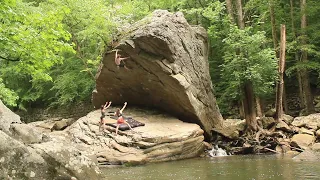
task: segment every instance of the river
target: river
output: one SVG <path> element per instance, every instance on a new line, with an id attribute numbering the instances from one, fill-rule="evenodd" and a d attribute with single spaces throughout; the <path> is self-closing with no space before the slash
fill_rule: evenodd
<path id="1" fill-rule="evenodd" d="M 298 162 L 286 157 L 273 155 L 251 155 L 249 156 L 232 156 L 208 158 L 198 158 L 176 161 L 171 162 L 153 163 L 141 166 L 117 168 L 108 168 L 103 170 L 104 179 L 108 179 L 112 180 L 116 179 L 123 180 L 195 180 L 199 179 L 204 180 L 264 180 L 268 179 L 275 180 L 307 180 L 320 179 L 320 162 L 314 162 L 300 161 Z"/>

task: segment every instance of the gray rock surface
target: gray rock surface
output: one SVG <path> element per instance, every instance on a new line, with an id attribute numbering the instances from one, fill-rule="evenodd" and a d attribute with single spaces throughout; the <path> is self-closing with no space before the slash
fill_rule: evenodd
<path id="1" fill-rule="evenodd" d="M 281 122 L 277 123 L 276 128 L 277 129 L 287 132 L 293 132 L 292 128 L 288 126 L 286 122 L 284 121 L 279 121 Z"/>
<path id="2" fill-rule="evenodd" d="M 75 177 L 78 179 L 90 179 L 94 180 L 99 178 L 99 169 L 96 162 L 96 158 L 90 158 L 91 154 L 87 154 L 74 146 L 66 131 L 60 134 L 52 133 L 48 133 L 44 134 L 48 129 L 36 127 L 31 124 L 21 124 L 19 116 L 16 115 L 7 108 L 1 103 L 1 120 L 2 130 L 0 130 L 0 179 L 52 179 L 62 177 L 68 178 Z"/>
<path id="3" fill-rule="evenodd" d="M 88 178 L 93 179 L 97 179 L 97 173 L 92 173 L 89 177 L 82 174 L 77 174 L 76 171 L 72 171 L 69 167 L 66 167 L 67 164 L 56 161 L 56 159 L 52 158 L 47 154 L 42 154 L 40 150 L 24 144 L 23 143 L 12 138 L 0 130 L 0 173 L 0 179 L 54 179 L 62 176 L 71 178 L 71 176 L 77 177 L 79 179 L 84 179 Z M 84 166 L 84 163 L 80 162 L 78 166 Z M 55 145 L 50 147 L 51 149 L 55 149 Z"/>
<path id="4" fill-rule="evenodd" d="M 21 123 L 20 118 L 19 116 L 14 113 L 3 104 L 1 100 L 0 101 L 0 130 L 1 130 L 6 133 L 10 134 L 9 128 L 12 123 Z"/>
<path id="5" fill-rule="evenodd" d="M 96 77 L 96 89 L 93 93 L 93 102 L 95 107 L 98 108 L 107 101 L 111 101 L 115 104 L 121 104 L 126 101 L 131 105 L 156 107 L 166 111 L 184 121 L 196 123 L 204 129 L 206 137 L 211 137 L 211 128 L 222 126 L 222 117 L 217 106 L 212 87 L 211 79 L 209 74 L 208 53 L 208 41 L 205 29 L 197 26 L 190 26 L 181 12 L 173 14 L 163 10 L 159 10 L 154 12 L 152 16 L 143 19 L 126 31 L 122 32 L 123 36 L 119 38 L 119 45 L 114 48 L 122 50 L 118 53 L 125 57 L 131 57 L 125 61 L 127 66 L 130 70 L 123 68 L 117 68 L 114 62 L 115 51 L 109 52 L 105 54 Z"/>
<path id="6" fill-rule="evenodd" d="M 213 128 L 213 131 L 226 137 L 230 139 L 236 139 L 238 138 L 240 133 L 242 133 L 245 129 L 245 120 L 235 119 L 225 119 L 227 120 L 223 121 L 223 127 L 221 128 Z"/>
<path id="7" fill-rule="evenodd" d="M 300 161 L 319 161 L 320 159 L 320 152 L 316 151 L 309 150 L 305 150 L 305 151 L 299 154 L 293 158 L 293 160 Z"/>
<path id="8" fill-rule="evenodd" d="M 320 143 L 317 143 L 313 144 L 314 145 L 310 148 L 314 151 L 316 151 L 320 152 Z"/>
<path id="9" fill-rule="evenodd" d="M 145 126 L 134 128 L 134 131 L 119 131 L 118 135 L 115 134 L 115 128 L 110 126 L 106 126 L 104 131 L 99 131 L 99 125 L 100 111 L 96 110 L 81 118 L 64 130 L 51 132 L 48 127 L 52 126 L 52 122 L 48 121 L 26 124 L 13 124 L 11 128 L 12 135 L 16 140 L 0 131 L 0 154 L 4 156 L 0 160 L 1 169 L 4 173 L 3 178 L 16 178 L 29 179 L 33 177 L 40 179 L 51 179 L 55 177 L 69 177 L 73 176 L 80 180 L 83 179 L 99 179 L 99 167 L 103 167 L 117 165 L 127 165 L 144 164 L 150 162 L 168 161 L 196 157 L 203 153 L 205 149 L 203 131 L 198 125 L 184 122 L 158 111 L 146 111 L 142 109 L 131 109 L 129 108 L 125 110 L 125 116 L 130 116 L 139 121 L 145 123 Z M 37 137 L 31 134 L 41 134 L 44 140 L 39 142 Z M 116 121 L 107 116 L 105 120 L 108 123 L 115 123 Z M 29 137 L 25 132 L 30 132 Z M 112 112 L 117 108 L 111 108 Z M 43 172 L 51 172 L 48 174 Z"/>
<path id="10" fill-rule="evenodd" d="M 261 124 L 264 129 L 268 129 L 269 128 L 276 123 L 273 117 L 263 117 L 257 120 L 259 124 Z"/>
<path id="11" fill-rule="evenodd" d="M 98 164 L 101 166 L 116 165 L 124 165 L 143 164 L 149 162 L 154 162 L 174 160 L 196 157 L 200 155 L 204 149 L 204 140 L 203 131 L 197 124 L 186 123 L 168 115 L 165 115 L 159 112 L 155 112 L 145 111 L 141 109 L 129 109 L 131 108 L 125 110 L 126 115 L 134 117 L 135 120 L 145 123 L 145 126 L 138 127 L 134 128 L 134 131 L 119 131 L 119 135 L 115 135 L 115 128 L 107 125 L 104 133 L 100 132 L 98 127 L 100 114 L 99 110 L 90 113 L 86 116 L 80 119 L 69 127 L 67 129 L 69 136 L 73 137 L 72 141 L 78 144 L 79 148 L 89 152 L 97 158 Z M 106 123 L 115 123 L 116 121 L 106 116 Z"/>
<path id="12" fill-rule="evenodd" d="M 42 133 L 35 129 L 31 126 L 27 124 L 11 124 L 10 129 L 11 134 L 12 132 L 12 137 L 25 143 L 25 144 L 38 143 L 42 142 Z"/>
<path id="13" fill-rule="evenodd" d="M 316 113 L 318 114 L 313 114 L 306 116 L 302 116 L 294 118 L 294 122 L 293 120 L 292 125 L 299 127 L 306 127 L 311 129 L 316 130 L 320 128 L 320 113 Z"/>

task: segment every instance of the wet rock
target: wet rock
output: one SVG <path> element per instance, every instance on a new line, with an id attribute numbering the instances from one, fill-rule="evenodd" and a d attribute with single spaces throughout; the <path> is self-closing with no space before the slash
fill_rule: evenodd
<path id="1" fill-rule="evenodd" d="M 285 154 L 285 155 L 293 158 L 294 157 L 300 154 L 300 152 L 291 150 L 289 152 L 288 150 Z"/>
<path id="2" fill-rule="evenodd" d="M 309 150 L 305 150 L 305 151 L 294 157 L 293 160 L 300 161 L 319 161 L 320 159 L 320 152 Z"/>
<path id="3" fill-rule="evenodd" d="M 131 105 L 155 107 L 171 113 L 183 121 L 195 123 L 200 125 L 204 129 L 205 135 L 208 139 L 211 137 L 211 129 L 214 127 L 221 127 L 223 119 L 218 109 L 212 88 L 212 84 L 209 72 L 208 57 L 208 50 L 207 46 L 208 40 L 206 30 L 198 26 L 190 26 L 181 12 L 175 13 L 174 14 L 164 10 L 159 10 L 154 12 L 152 16 L 147 17 L 131 27 L 130 33 L 120 39 L 119 44 L 116 48 L 122 50 L 119 52 L 122 56 L 131 57 L 126 61 L 126 65 L 130 70 L 122 68 L 118 69 L 114 63 L 115 51 L 107 52 L 104 56 L 98 72 L 96 76 L 96 89 L 93 93 L 93 104 L 97 108 L 106 102 L 111 100 L 115 104 L 121 104 L 126 101 Z"/>
<path id="4" fill-rule="evenodd" d="M 279 145 L 276 146 L 275 150 L 280 153 L 286 153 L 290 151 L 291 151 L 290 145 L 289 142 L 285 141 L 279 141 Z"/>

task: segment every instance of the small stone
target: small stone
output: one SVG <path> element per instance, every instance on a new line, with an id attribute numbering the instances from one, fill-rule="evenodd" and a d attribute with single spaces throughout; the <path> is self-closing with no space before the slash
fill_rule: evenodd
<path id="1" fill-rule="evenodd" d="M 35 175 L 35 172 L 31 171 L 30 174 L 31 179 L 32 178 L 35 177 L 36 173 Z"/>

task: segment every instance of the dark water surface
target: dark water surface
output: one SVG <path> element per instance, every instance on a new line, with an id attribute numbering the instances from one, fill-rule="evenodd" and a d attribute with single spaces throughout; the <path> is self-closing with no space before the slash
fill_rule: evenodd
<path id="1" fill-rule="evenodd" d="M 104 179 L 108 179 L 113 180 L 115 179 L 122 180 L 195 180 L 199 179 L 204 180 L 263 180 L 267 179 L 276 180 L 295 180 L 320 179 L 320 162 L 294 161 L 290 158 L 272 155 L 256 155 L 254 156 L 233 156 L 209 158 L 199 158 L 169 162 L 148 164 L 144 166 L 103 169 Z"/>

